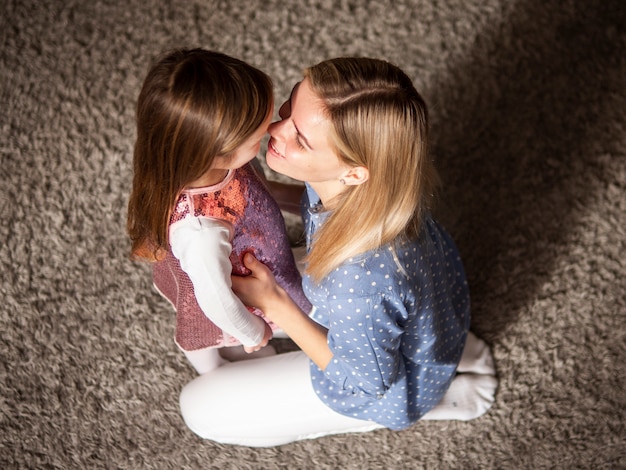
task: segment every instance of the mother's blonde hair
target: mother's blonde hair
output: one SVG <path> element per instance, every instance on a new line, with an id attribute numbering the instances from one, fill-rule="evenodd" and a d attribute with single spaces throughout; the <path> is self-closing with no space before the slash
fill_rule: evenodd
<path id="1" fill-rule="evenodd" d="M 332 214 L 317 233 L 308 258 L 308 273 L 319 281 L 346 260 L 368 251 L 399 240 L 415 238 L 418 234 L 424 212 L 430 208 L 433 192 L 439 178 L 427 152 L 428 128 L 428 115 L 427 106 L 407 75 L 399 68 L 383 60 L 364 58 L 337 58 L 322 62 L 305 70 L 304 74 L 316 95 L 321 99 L 332 129 L 329 139 L 341 160 L 351 166 L 368 168 L 369 179 L 360 185 L 348 186 L 335 200 Z"/>

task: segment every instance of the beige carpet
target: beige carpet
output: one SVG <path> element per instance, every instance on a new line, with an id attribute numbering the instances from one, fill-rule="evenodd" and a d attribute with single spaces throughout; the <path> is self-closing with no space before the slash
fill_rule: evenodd
<path id="1" fill-rule="evenodd" d="M 3 0 L 0 5 L 0 430 L 0 468 L 245 469 L 445 469 L 626 468 L 625 392 L 626 238 L 626 4 L 621 0 L 415 0 L 385 1 L 351 0 L 189 0 Z M 173 343 L 173 317 L 167 305 L 151 290 L 148 268 L 127 261 L 128 242 L 124 230 L 134 134 L 134 102 L 151 56 L 173 46 L 204 46 L 235 55 L 264 69 L 275 79 L 278 100 L 285 99 L 303 67 L 338 54 L 383 57 L 404 67 L 430 102 L 433 118 L 433 147 L 445 184 L 439 215 L 460 243 L 473 293 L 473 329 L 493 346 L 501 381 L 495 405 L 488 414 L 472 422 L 423 422 L 406 431 L 330 437 L 268 449 L 228 447 L 198 440 L 182 423 L 177 406 L 179 388 L 194 376 Z"/>

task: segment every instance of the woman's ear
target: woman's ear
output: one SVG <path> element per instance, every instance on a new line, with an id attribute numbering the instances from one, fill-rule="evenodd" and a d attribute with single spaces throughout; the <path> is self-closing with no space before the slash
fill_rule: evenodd
<path id="1" fill-rule="evenodd" d="M 360 166 L 350 168 L 350 169 L 345 172 L 341 179 L 343 183 L 345 180 L 345 185 L 359 185 L 367 181 L 369 177 L 369 171 L 366 167 Z"/>

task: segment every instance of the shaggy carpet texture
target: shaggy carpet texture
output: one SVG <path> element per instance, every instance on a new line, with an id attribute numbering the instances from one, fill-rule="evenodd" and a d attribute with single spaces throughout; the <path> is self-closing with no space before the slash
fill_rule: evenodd
<path id="1" fill-rule="evenodd" d="M 241 469 L 445 469 L 626 468 L 625 419 L 626 209 L 626 4 L 621 0 L 406 0 L 371 2 L 367 0 L 189 0 L 4 0 L 0 6 L 0 220 L 0 468 Z M 492 345 L 500 380 L 495 406 L 485 415 L 471 422 L 420 422 L 408 430 L 328 437 L 260 450 L 203 442 L 185 427 L 178 410 L 178 391 L 195 375 L 173 342 L 174 316 L 168 305 L 152 290 L 148 266 L 129 261 L 125 221 L 130 183 L 136 97 L 152 56 L 180 45 L 217 49 L 255 64 L 274 77 L 277 102 L 284 100 L 304 67 L 333 56 L 354 55 L 384 58 L 403 67 L 429 102 L 432 115 L 432 150 L 444 182 L 437 214 L 455 236 L 464 257 L 472 293 L 474 331 Z M 289 220 L 295 238 L 299 221 Z"/>

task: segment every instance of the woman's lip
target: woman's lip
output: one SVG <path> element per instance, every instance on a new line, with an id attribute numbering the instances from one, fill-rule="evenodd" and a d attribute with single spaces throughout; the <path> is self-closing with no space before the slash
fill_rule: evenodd
<path id="1" fill-rule="evenodd" d="M 274 139 L 270 139 L 268 145 L 268 151 L 278 158 L 284 159 L 284 156 L 279 152 L 278 151 L 274 145 Z"/>

